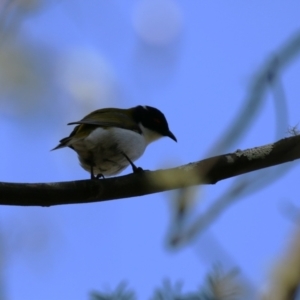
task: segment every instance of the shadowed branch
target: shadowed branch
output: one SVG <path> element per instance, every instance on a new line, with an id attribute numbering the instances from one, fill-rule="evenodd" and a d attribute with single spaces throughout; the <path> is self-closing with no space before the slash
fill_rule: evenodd
<path id="1" fill-rule="evenodd" d="M 90 203 L 139 196 L 196 185 L 205 184 L 214 184 L 222 180 L 253 171 L 273 166 L 295 160 L 300 158 L 300 136 L 293 136 L 268 145 L 234 152 L 209 158 L 175 168 L 163 170 L 151 171 L 106 179 L 98 180 L 85 180 L 68 182 L 48 183 L 0 183 L 0 204 L 5 205 L 36 206 L 48 206 L 66 204 Z"/>

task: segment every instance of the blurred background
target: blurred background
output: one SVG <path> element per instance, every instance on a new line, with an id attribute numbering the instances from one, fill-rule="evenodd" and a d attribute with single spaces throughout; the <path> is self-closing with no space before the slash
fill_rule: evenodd
<path id="1" fill-rule="evenodd" d="M 0 182 L 52 182 L 88 179 L 90 175 L 80 167 L 75 152 L 69 149 L 50 152 L 60 139 L 69 135 L 73 127 L 66 123 L 78 120 L 93 110 L 106 107 L 129 108 L 140 104 L 157 107 L 166 115 L 170 128 L 177 138 L 178 144 L 165 138 L 149 146 L 137 165 L 151 170 L 178 166 L 214 155 L 267 144 L 289 135 L 289 131 L 300 122 L 300 100 L 299 82 L 300 74 L 299 43 L 300 27 L 300 2 L 252 1 L 239 3 L 235 1 L 121 0 L 0 0 L 0 127 L 1 153 Z M 185 191 L 163 193 L 136 198 L 81 205 L 67 205 L 47 208 L 2 206 L 0 210 L 0 252 L 1 258 L 0 299 L 87 299 L 92 291 L 113 292 L 122 281 L 135 291 L 137 299 L 148 299 L 167 278 L 171 283 L 182 282 L 184 292 L 197 290 L 214 264 L 219 263 L 226 268 L 238 268 L 253 293 L 258 293 L 267 285 L 276 262 L 283 255 L 298 220 L 299 187 L 298 182 L 300 169 L 297 161 L 282 166 L 223 181 L 216 184 Z M 227 200 L 225 207 L 213 220 L 197 225 L 215 204 Z M 176 207 L 183 197 L 188 204 L 183 222 L 176 220 Z M 176 243 L 178 235 L 184 239 Z M 132 172 L 129 167 L 123 174 Z M 192 234 L 185 234 L 193 227 Z"/>

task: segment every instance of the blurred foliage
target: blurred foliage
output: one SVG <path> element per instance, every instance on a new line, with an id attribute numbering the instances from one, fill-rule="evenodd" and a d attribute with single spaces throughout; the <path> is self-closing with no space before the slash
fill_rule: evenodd
<path id="1" fill-rule="evenodd" d="M 300 231 L 298 225 L 296 229 L 293 233 L 288 242 L 284 253 L 281 257 L 277 262 L 270 275 L 269 283 L 262 296 L 262 300 L 282 300 L 299 299 L 300 283 Z"/>
<path id="2" fill-rule="evenodd" d="M 117 287 L 115 291 L 103 293 L 95 292 L 94 291 L 91 295 L 90 300 L 135 300 L 137 299 L 135 293 L 127 288 L 126 285 L 126 283 L 122 282 Z"/>
<path id="3" fill-rule="evenodd" d="M 46 107 L 49 99 L 53 93 L 53 84 L 55 81 L 53 74 L 53 50 L 34 39 L 28 34 L 22 31 L 22 23 L 30 15 L 37 13 L 49 1 L 39 0 L 8 0 L 0 2 L 0 110 L 2 114 L 7 115 L 20 117 L 21 116 L 26 116 L 31 120 L 33 119 L 29 117 L 38 112 L 42 107 Z"/>
<path id="4" fill-rule="evenodd" d="M 0 48 L 0 108 L 2 112 L 15 115 L 31 113 L 40 108 L 41 104 L 45 104 L 45 95 L 48 89 L 52 87 L 50 72 L 50 57 L 45 50 L 39 47 L 27 40 L 9 38 Z"/>
<path id="5" fill-rule="evenodd" d="M 247 92 L 243 107 L 238 112 L 230 127 L 226 128 L 226 132 L 222 136 L 209 151 L 209 156 L 216 155 L 229 150 L 242 136 L 246 135 L 250 128 L 254 123 L 256 117 L 261 111 L 262 104 L 268 99 L 267 94 L 271 92 L 274 107 L 275 125 L 275 140 L 281 139 L 288 133 L 292 135 L 298 135 L 297 126 L 291 127 L 287 133 L 289 125 L 288 110 L 288 102 L 285 95 L 285 90 L 281 78 L 287 67 L 300 56 L 300 31 L 298 30 L 279 47 L 262 65 L 254 74 L 251 86 Z M 195 198 L 196 194 L 188 191 L 179 191 L 174 204 L 174 208 L 179 218 L 172 218 L 173 235 L 169 240 L 169 246 L 174 247 L 183 246 L 187 244 L 194 238 L 202 233 L 209 226 L 229 207 L 238 200 L 249 194 L 264 188 L 281 177 L 295 165 L 283 164 L 272 168 L 268 168 L 236 177 L 230 187 L 217 198 L 213 200 L 210 206 L 194 220 L 192 224 L 185 224 L 192 211 L 191 204 L 196 203 Z"/>
<path id="6" fill-rule="evenodd" d="M 73 113 L 76 109 L 89 111 L 97 107 L 110 105 L 120 96 L 114 72 L 109 63 L 99 51 L 90 46 L 82 46 L 70 47 L 70 49 L 56 48 L 53 42 L 37 38 L 30 28 L 33 14 L 37 15 L 56 0 L 12 0 L 0 2 L 0 114 L 16 117 L 19 121 L 21 117 L 26 117 L 27 124 L 39 122 L 39 118 L 31 117 L 40 115 L 42 119 L 49 118 L 53 121 L 59 114 L 67 116 L 71 114 L 69 106 L 73 104 Z M 28 21 L 25 27 L 23 26 L 24 21 Z"/>
<path id="7" fill-rule="evenodd" d="M 204 286 L 194 292 L 182 293 L 183 283 L 179 282 L 172 285 L 169 280 L 165 280 L 162 285 L 162 287 L 156 289 L 150 299 L 151 300 L 234 300 L 245 299 L 244 286 L 245 285 L 238 280 L 236 270 L 232 270 L 228 272 L 224 272 L 220 267 L 216 267 L 207 277 Z M 90 300 L 136 300 L 136 294 L 132 291 L 127 289 L 125 283 L 121 283 L 116 289 L 115 291 L 108 293 L 103 293 L 95 292 L 91 294 Z"/>
<path id="8" fill-rule="evenodd" d="M 2 0 L 0 3 L 0 32 L 2 35 L 2 37 L 6 35 L 11 35 L 13 31 L 17 29 L 24 18 L 29 14 L 35 13 L 41 8 L 49 1 L 43 0 Z"/>

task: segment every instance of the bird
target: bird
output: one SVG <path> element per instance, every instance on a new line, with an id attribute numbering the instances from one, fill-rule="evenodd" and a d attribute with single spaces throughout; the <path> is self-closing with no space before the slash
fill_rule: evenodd
<path id="1" fill-rule="evenodd" d="M 51 150 L 60 149 L 66 147 L 73 149 L 78 155 L 79 161 L 82 168 L 89 172 L 92 180 L 116 175 L 121 172 L 130 165 L 134 173 L 143 171 L 143 169 L 137 166 L 133 162 L 142 156 L 147 146 L 162 137 L 168 137 L 177 142 L 175 135 L 170 131 L 167 120 L 164 115 L 159 109 L 149 106 L 138 105 L 138 106 L 126 109 L 116 108 L 105 108 L 96 110 L 87 115 L 79 121 L 68 123 L 68 125 L 77 125 L 73 130 L 69 136 L 60 140 L 58 145 Z"/>

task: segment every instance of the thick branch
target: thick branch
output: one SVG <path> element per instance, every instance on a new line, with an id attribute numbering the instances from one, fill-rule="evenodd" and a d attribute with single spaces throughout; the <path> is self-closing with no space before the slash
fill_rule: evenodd
<path id="1" fill-rule="evenodd" d="M 35 183 L 31 184 L 23 183 L 0 183 L 0 204 L 5 205 L 38 206 L 47 206 L 63 204 L 87 203 L 139 196 L 149 194 L 195 185 L 206 184 L 214 184 L 218 181 L 253 171 L 273 166 L 295 160 L 300 158 L 300 136 L 295 136 L 283 139 L 275 143 L 242 151 L 238 149 L 236 152 L 205 159 L 201 161 L 170 169 L 165 170 L 151 171 L 106 179 L 51 183 Z"/>

